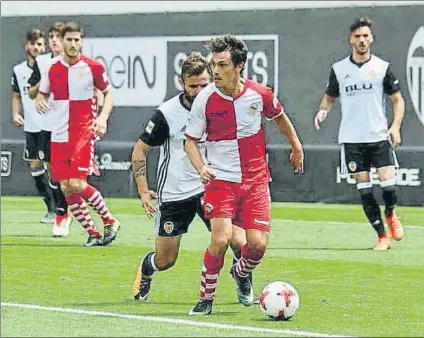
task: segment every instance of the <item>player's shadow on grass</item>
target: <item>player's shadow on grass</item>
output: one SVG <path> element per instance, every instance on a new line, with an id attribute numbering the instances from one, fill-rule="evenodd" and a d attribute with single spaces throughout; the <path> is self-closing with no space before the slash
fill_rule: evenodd
<path id="1" fill-rule="evenodd" d="M 315 251 L 313 250 L 322 251 L 368 251 L 372 250 L 372 249 L 368 247 L 364 248 L 353 248 L 345 247 L 347 248 L 341 247 L 343 248 L 337 247 L 339 248 L 323 247 L 294 247 L 278 248 L 272 247 L 274 248 L 269 248 L 266 250 L 298 250 L 303 251 L 301 250 Z"/>

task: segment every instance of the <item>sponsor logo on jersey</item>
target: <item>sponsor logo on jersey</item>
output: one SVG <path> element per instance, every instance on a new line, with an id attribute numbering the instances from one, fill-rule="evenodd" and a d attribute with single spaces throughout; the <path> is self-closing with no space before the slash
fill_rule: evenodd
<path id="1" fill-rule="evenodd" d="M 147 125 L 145 129 L 148 134 L 152 134 L 151 133 L 155 125 L 151 120 L 150 120 Z"/>
<path id="2" fill-rule="evenodd" d="M 415 111 L 419 119 L 424 127 L 424 24 L 416 31 L 410 43 L 407 56 L 406 69 L 406 74 L 409 92 Z"/>

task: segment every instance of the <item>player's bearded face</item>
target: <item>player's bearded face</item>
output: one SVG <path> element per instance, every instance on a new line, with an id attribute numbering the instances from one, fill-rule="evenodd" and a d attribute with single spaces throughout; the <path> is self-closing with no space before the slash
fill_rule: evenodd
<path id="1" fill-rule="evenodd" d="M 41 54 L 45 52 L 45 42 L 43 38 L 41 38 L 34 41 L 28 41 L 25 46 L 28 56 L 29 55 L 33 58 L 34 58 Z"/>
<path id="2" fill-rule="evenodd" d="M 62 42 L 64 50 L 64 52 L 66 56 L 72 59 L 77 57 L 79 55 L 81 48 L 82 44 L 82 40 L 81 33 L 77 32 L 67 32 L 63 38 Z"/>
<path id="3" fill-rule="evenodd" d="M 350 42 L 355 52 L 360 55 L 364 55 L 368 53 L 370 49 L 370 45 L 372 44 L 373 40 L 373 36 L 371 31 L 369 27 L 361 27 L 351 33 L 350 40 Z"/>
<path id="4" fill-rule="evenodd" d="M 195 76 L 183 76 L 182 81 L 183 86 L 184 90 L 184 96 L 187 101 L 191 104 L 202 89 L 206 87 L 210 82 L 210 76 L 207 70 L 205 69 L 203 73 L 201 75 Z"/>

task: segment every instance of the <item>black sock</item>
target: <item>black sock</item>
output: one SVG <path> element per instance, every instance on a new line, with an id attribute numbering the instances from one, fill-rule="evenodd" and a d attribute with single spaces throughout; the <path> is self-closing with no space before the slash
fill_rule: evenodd
<path id="1" fill-rule="evenodd" d="M 392 216 L 393 212 L 394 209 L 397 203 L 397 199 L 396 186 L 394 185 L 391 185 L 387 186 L 382 186 L 383 192 L 383 199 L 385 203 L 385 215 L 388 217 Z"/>
<path id="2" fill-rule="evenodd" d="M 148 277 L 152 276 L 157 269 L 152 265 L 152 258 L 154 259 L 153 255 L 155 255 L 155 252 L 150 252 L 150 253 L 146 255 L 143 261 L 142 266 L 142 272 L 143 276 Z"/>
<path id="3" fill-rule="evenodd" d="M 55 205 L 52 190 L 49 185 L 48 180 L 48 176 L 43 167 L 38 167 L 36 168 L 30 168 L 32 177 L 33 176 L 38 193 L 41 197 L 46 205 L 48 211 L 55 213 Z"/>
<path id="4" fill-rule="evenodd" d="M 364 188 L 359 190 L 360 193 L 363 209 L 370 223 L 373 227 L 377 233 L 380 238 L 386 234 L 381 216 L 380 208 L 372 192 L 372 188 Z"/>
<path id="5" fill-rule="evenodd" d="M 66 201 L 66 199 L 60 187 L 60 183 L 50 180 L 49 184 L 52 190 L 53 196 L 55 202 L 56 208 L 56 212 L 57 214 L 62 216 L 66 214 L 68 210 L 68 205 Z"/>

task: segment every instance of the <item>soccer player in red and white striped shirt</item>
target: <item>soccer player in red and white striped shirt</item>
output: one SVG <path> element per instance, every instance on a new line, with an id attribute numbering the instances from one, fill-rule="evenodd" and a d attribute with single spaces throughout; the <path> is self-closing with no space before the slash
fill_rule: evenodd
<path id="1" fill-rule="evenodd" d="M 44 113 L 50 109 L 47 103 L 48 96 L 53 93 L 52 108 L 54 121 L 51 139 L 51 168 L 52 178 L 60 183 L 71 211 L 75 217 L 88 232 L 89 238 L 85 246 L 107 245 L 115 239 L 120 225 L 119 221 L 111 215 L 101 193 L 87 182 L 87 176 L 99 170 L 94 165 L 94 153 L 96 137 L 105 135 L 107 128 L 107 121 L 113 107 L 113 101 L 109 83 L 103 65 L 96 61 L 81 54 L 83 32 L 78 23 L 68 22 L 62 30 L 61 35 L 64 53 L 54 58 L 48 68 L 46 74 L 42 74 L 36 105 L 39 112 Z M 100 215 L 104 224 L 104 239 L 96 228 L 88 209 L 87 202 Z M 96 118 L 96 88 L 104 93 L 104 102 L 102 112 Z"/>
<path id="2" fill-rule="evenodd" d="M 201 277 L 200 298 L 188 315 L 207 315 L 211 313 L 218 276 L 224 263 L 224 257 L 232 236 L 232 223 L 246 230 L 247 244 L 241 249 L 241 257 L 231 270 L 232 274 L 244 296 L 239 300 L 246 306 L 253 304 L 253 294 L 248 275 L 261 261 L 267 247 L 271 221 L 271 203 L 269 189 L 270 175 L 266 159 L 266 144 L 265 133 L 262 123 L 262 117 L 274 121 L 288 140 L 292 148 L 291 159 L 299 173 L 303 170 L 303 149 L 295 130 L 281 104 L 274 96 L 271 89 L 254 81 L 243 79 L 241 75 L 247 59 L 247 48 L 244 42 L 232 36 L 224 36 L 212 40 L 209 46 L 211 52 L 214 81 L 200 92 L 193 103 L 186 132 L 186 150 L 189 158 L 200 175 L 202 181 L 206 184 L 203 205 L 206 217 L 210 219 L 212 231 L 210 244 L 204 255 Z M 207 165 L 203 162 L 197 143 L 206 133 Z"/>

